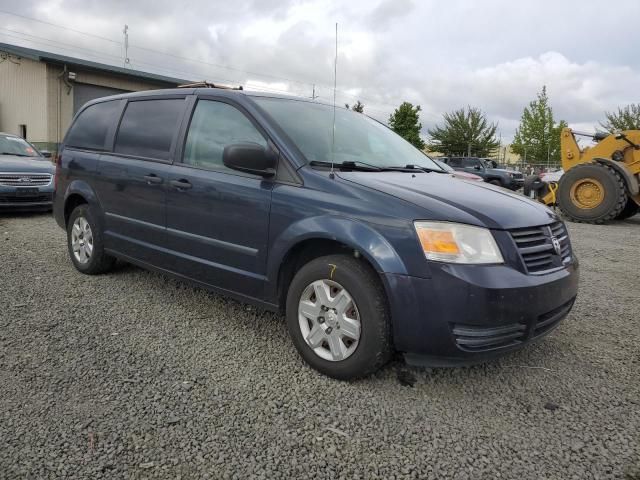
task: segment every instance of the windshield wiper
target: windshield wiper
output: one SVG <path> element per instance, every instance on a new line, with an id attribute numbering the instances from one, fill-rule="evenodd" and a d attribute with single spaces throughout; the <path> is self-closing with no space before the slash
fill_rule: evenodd
<path id="1" fill-rule="evenodd" d="M 409 164 L 404 167 L 404 168 L 412 170 L 417 170 L 429 173 L 429 172 L 442 173 L 447 173 L 445 170 L 419 166 L 414 164 Z"/>
<path id="2" fill-rule="evenodd" d="M 18 153 L 6 152 L 0 152 L 0 155 L 7 155 L 23 157 L 30 157 L 30 155 L 22 154 Z"/>
<path id="3" fill-rule="evenodd" d="M 333 167 L 339 169 L 347 169 L 365 171 L 383 171 L 383 169 L 374 165 L 368 164 L 364 162 L 358 161 L 347 161 L 339 163 L 333 163 Z M 333 162 L 326 161 L 315 161 L 315 160 L 308 163 L 312 166 L 316 166 L 331 167 Z"/>

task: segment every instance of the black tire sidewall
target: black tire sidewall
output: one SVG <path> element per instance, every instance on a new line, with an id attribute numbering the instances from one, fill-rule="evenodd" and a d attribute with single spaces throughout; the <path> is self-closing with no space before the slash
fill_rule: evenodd
<path id="1" fill-rule="evenodd" d="M 79 271 L 86 274 L 93 274 L 102 273 L 113 259 L 104 253 L 103 234 L 102 225 L 94 211 L 94 209 L 87 204 L 78 205 L 72 212 L 67 223 L 67 244 L 69 255 L 74 266 Z M 75 220 L 80 216 L 84 217 L 90 226 L 93 239 L 93 249 L 91 257 L 87 263 L 82 263 L 77 260 L 72 250 L 71 233 Z"/>
<path id="2" fill-rule="evenodd" d="M 589 222 L 605 221 L 614 217 L 619 213 L 621 197 L 625 196 L 624 187 L 620 186 L 619 179 L 616 173 L 603 165 L 593 163 L 589 164 L 578 165 L 570 169 L 561 177 L 557 196 L 559 204 L 563 212 L 573 219 Z M 589 210 L 581 209 L 572 202 L 570 194 L 571 188 L 576 181 L 585 178 L 593 178 L 599 181 L 602 185 L 604 189 L 604 198 L 601 204 L 594 208 Z"/>
<path id="3" fill-rule="evenodd" d="M 640 208 L 636 202 L 631 198 L 627 199 L 627 203 L 623 209 L 616 217 L 616 219 L 621 220 L 625 220 L 632 217 L 637 214 L 640 210 Z"/>
<path id="4" fill-rule="evenodd" d="M 296 348 L 306 362 L 313 368 L 328 376 L 343 380 L 359 378 L 375 371 L 387 361 L 390 354 L 390 323 L 385 294 L 375 273 L 361 261 L 344 255 L 334 255 L 319 258 L 310 262 L 299 270 L 290 285 L 287 297 L 286 316 L 289 333 Z M 361 319 L 361 336 L 355 352 L 345 360 L 334 362 L 322 359 L 306 344 L 298 323 L 298 310 L 299 300 L 304 289 L 313 282 L 322 279 L 334 280 L 345 288 L 355 301 Z"/>

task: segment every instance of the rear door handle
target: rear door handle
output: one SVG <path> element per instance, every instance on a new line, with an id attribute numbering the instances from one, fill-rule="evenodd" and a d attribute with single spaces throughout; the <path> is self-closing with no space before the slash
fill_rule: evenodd
<path id="1" fill-rule="evenodd" d="M 160 177 L 154 174 L 150 174 L 143 176 L 143 177 L 147 183 L 148 184 L 158 184 L 162 183 L 163 179 Z"/>
<path id="2" fill-rule="evenodd" d="M 192 184 L 187 180 L 182 179 L 180 180 L 172 180 L 168 183 L 172 186 L 180 190 L 184 190 L 192 188 Z"/>

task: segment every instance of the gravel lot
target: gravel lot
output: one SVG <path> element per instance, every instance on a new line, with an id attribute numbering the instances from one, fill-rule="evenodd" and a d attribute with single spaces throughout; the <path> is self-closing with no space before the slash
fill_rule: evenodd
<path id="1" fill-rule="evenodd" d="M 541 479 L 640 478 L 640 217 L 608 226 L 569 225 L 582 266 L 580 295 L 571 316 L 544 341 L 493 363 L 465 369 L 412 369 L 396 361 L 372 378 L 347 384 L 323 377 L 303 365 L 288 338 L 282 318 L 127 265 L 106 276 L 90 277 L 76 273 L 67 257 L 64 233 L 47 214 L 0 216 L 0 478 L 378 478 Z"/>

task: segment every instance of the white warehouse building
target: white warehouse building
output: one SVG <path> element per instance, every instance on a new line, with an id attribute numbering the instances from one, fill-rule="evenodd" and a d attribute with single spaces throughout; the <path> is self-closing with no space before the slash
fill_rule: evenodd
<path id="1" fill-rule="evenodd" d="M 190 81 L 108 65 L 18 46 L 0 43 L 0 132 L 12 133 L 23 137 L 41 149 L 56 151 L 74 115 L 83 104 L 90 100 L 100 97 L 127 92 L 164 88 L 172 88 Z"/>

